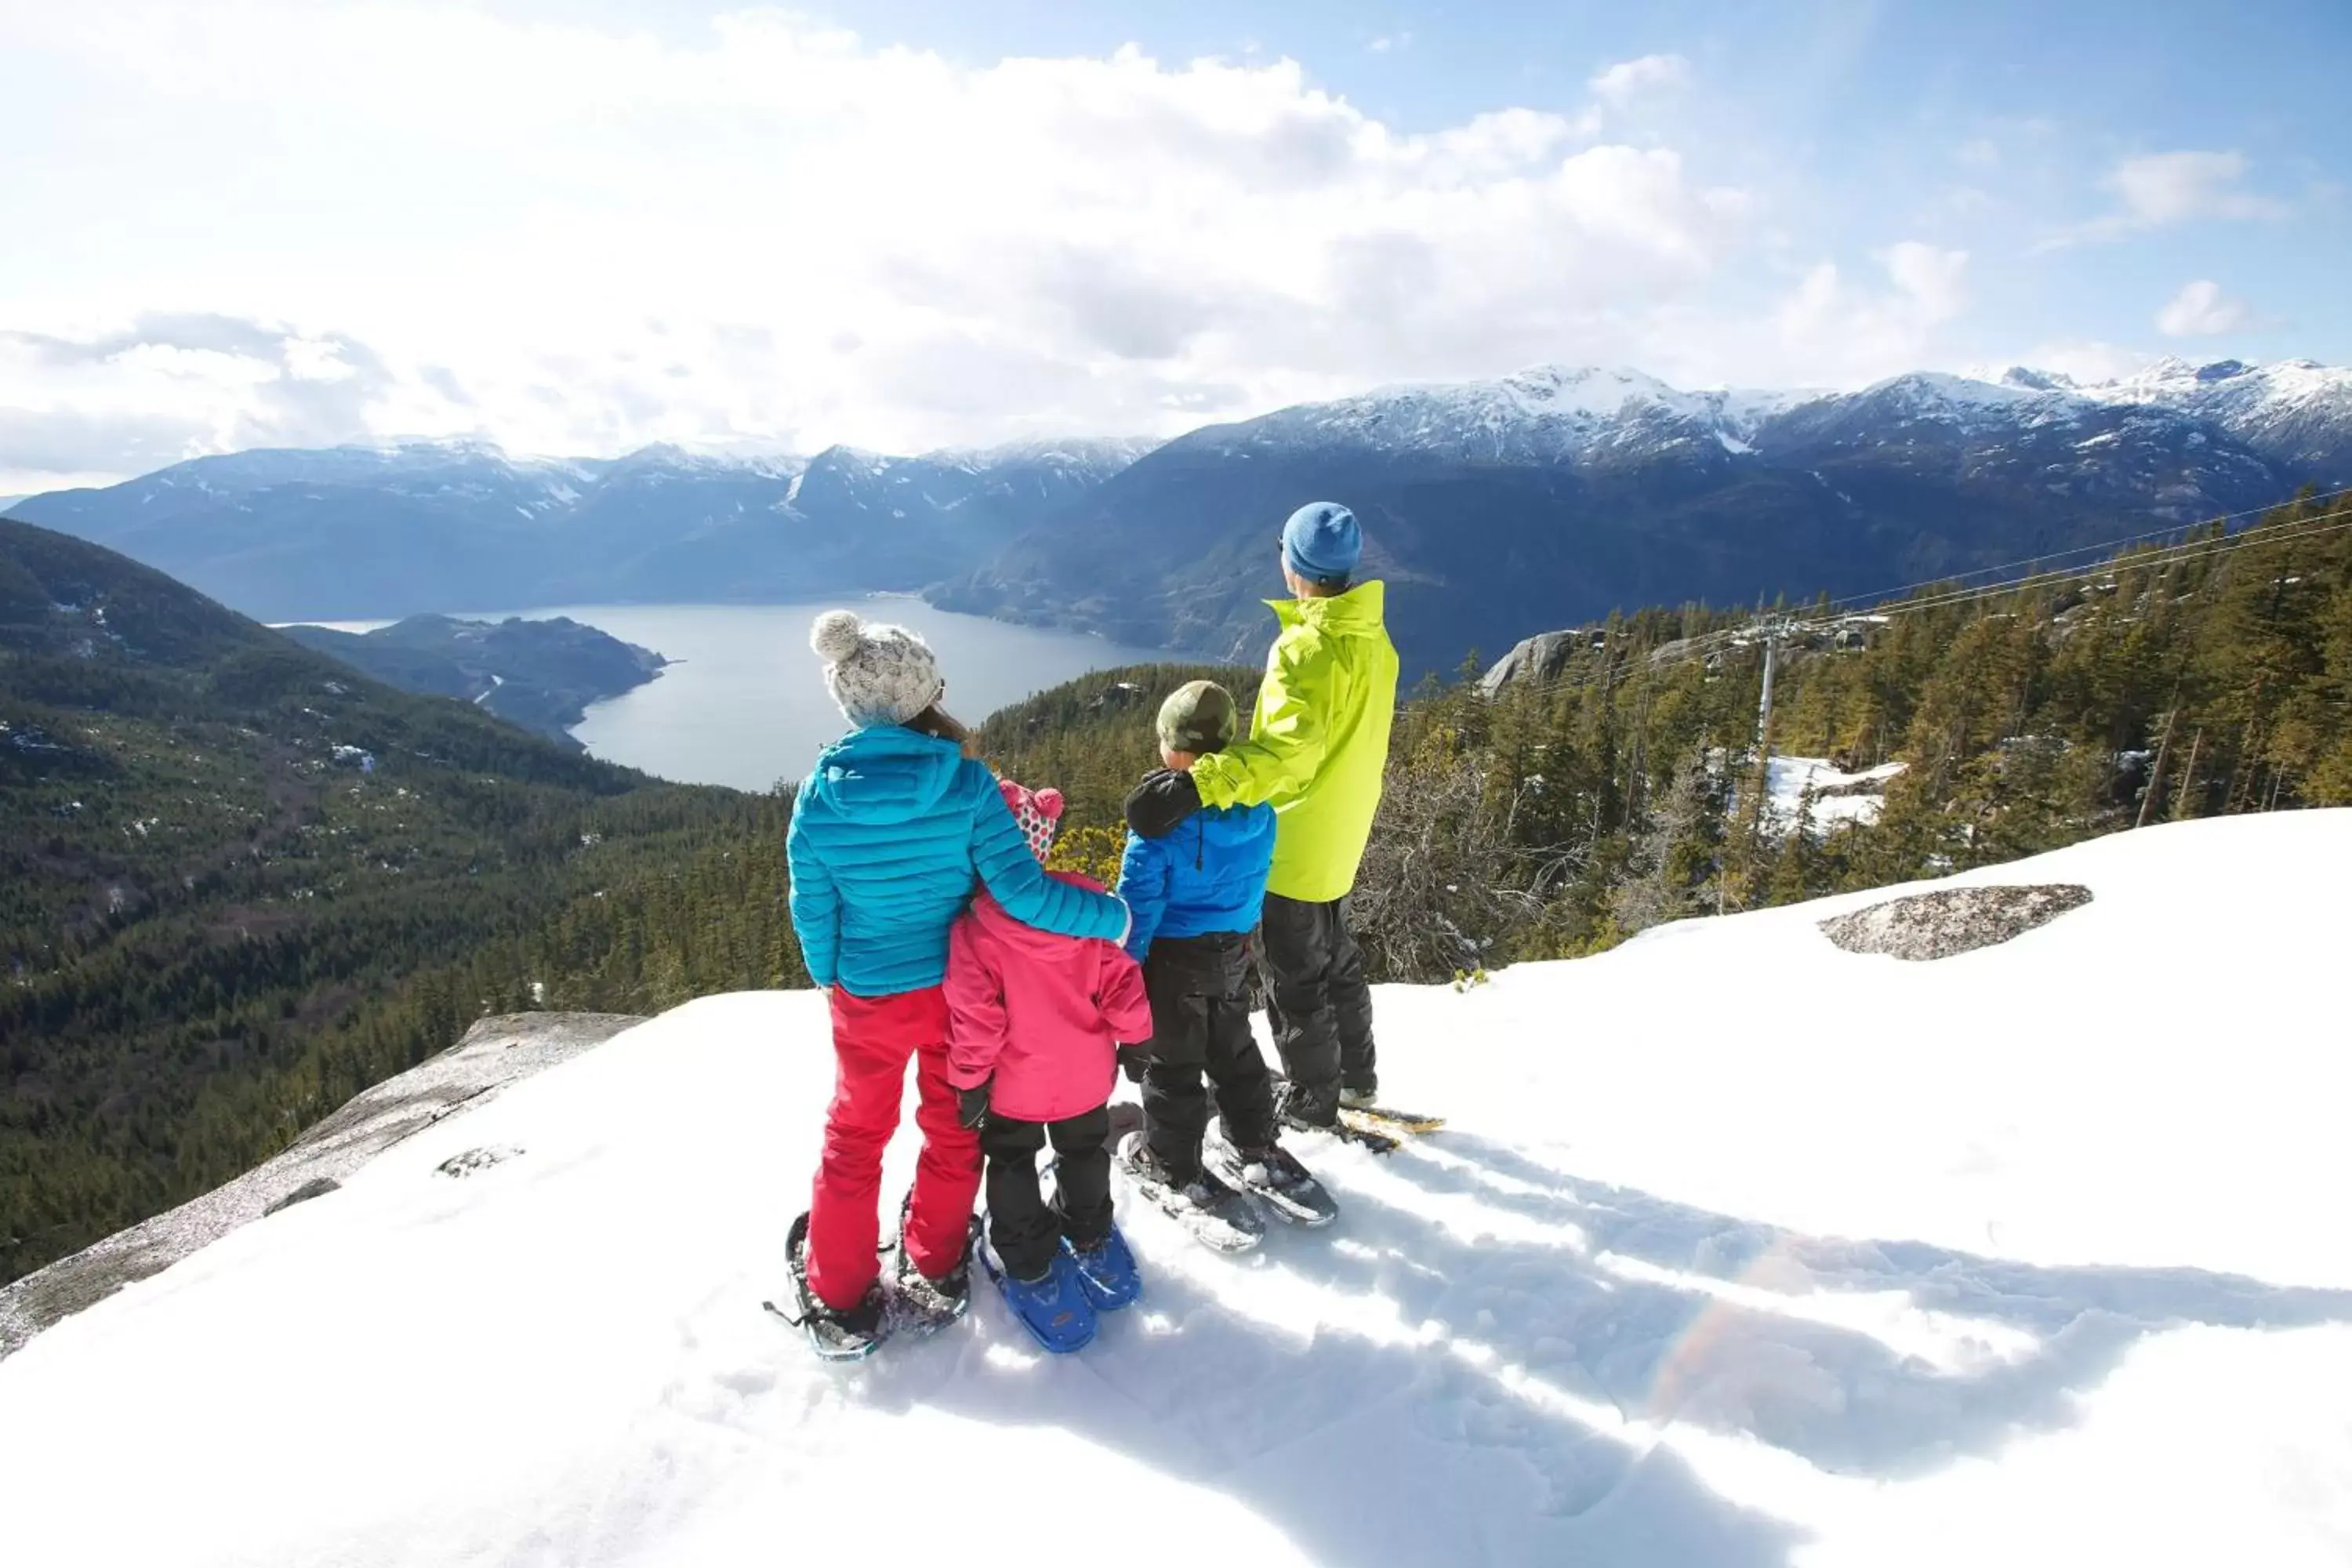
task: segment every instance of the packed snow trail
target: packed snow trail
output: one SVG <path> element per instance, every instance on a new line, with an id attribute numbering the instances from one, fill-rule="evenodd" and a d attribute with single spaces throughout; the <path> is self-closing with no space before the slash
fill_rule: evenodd
<path id="1" fill-rule="evenodd" d="M 1383 1083 L 1451 1123 L 1389 1156 L 1301 1139 L 1344 1213 L 1328 1231 L 1276 1228 L 1246 1258 L 1213 1256 L 1122 1190 L 1121 1216 L 1147 1289 L 1077 1356 L 1045 1355 L 985 1291 L 964 1323 L 848 1369 L 824 1366 L 757 1306 L 786 1287 L 781 1244 L 805 1196 L 832 1071 L 821 1003 L 808 994 L 718 996 L 670 1013 L 392 1150 L 333 1193 L 262 1220 L 53 1330 L 0 1366 L 0 1479 L 10 1559 L 46 1564 L 723 1564 L 866 1550 L 1034 1564 L 1058 1542 L 1129 1564 L 1532 1563 L 1825 1568 L 2104 1562 L 2339 1565 L 2352 1556 L 2352 1267 L 2341 949 L 2352 811 L 2231 819 L 2128 834 L 1945 883 L 2080 881 L 2095 900 L 2002 945 L 1928 963 L 1841 952 L 1814 925 L 1901 889 L 1666 929 L 1591 962 L 1514 969 L 1475 989 L 1382 990 Z M 469 1149 L 502 1152 L 457 1179 L 436 1168 Z M 913 1153 L 902 1139 L 884 1194 L 894 1204 Z"/>

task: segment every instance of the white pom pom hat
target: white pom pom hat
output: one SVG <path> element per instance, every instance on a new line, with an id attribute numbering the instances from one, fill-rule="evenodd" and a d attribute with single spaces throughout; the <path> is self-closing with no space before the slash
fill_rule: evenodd
<path id="1" fill-rule="evenodd" d="M 882 724 L 906 724 L 941 700 L 945 687 L 934 654 L 917 634 L 898 626 L 866 622 L 848 610 L 831 610 L 817 617 L 811 629 L 811 647 L 825 663 L 824 677 L 829 692 L 848 721 L 859 729 Z"/>

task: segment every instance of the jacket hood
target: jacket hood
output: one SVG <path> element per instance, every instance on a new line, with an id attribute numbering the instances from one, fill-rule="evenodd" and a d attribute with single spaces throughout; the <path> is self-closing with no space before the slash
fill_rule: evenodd
<path id="1" fill-rule="evenodd" d="M 1308 626 L 1339 636 L 1370 634 L 1383 628 L 1385 585 L 1381 580 L 1362 582 L 1343 594 L 1328 597 L 1267 601 L 1284 626 Z"/>
<path id="2" fill-rule="evenodd" d="M 862 821 L 885 824 L 905 822 L 937 808 L 956 787 L 964 760 L 960 745 L 895 725 L 877 725 L 853 732 L 825 750 L 820 756 L 807 786 L 816 798 L 845 816 Z"/>
<path id="3" fill-rule="evenodd" d="M 1066 962 L 1071 954 L 1084 946 L 1084 940 L 1057 935 L 1026 924 L 1007 910 L 984 886 L 976 891 L 971 906 L 971 916 L 998 940 L 1032 961 L 1046 964 Z M 1047 877 L 1087 892 L 1100 894 L 1107 890 L 1100 882 L 1079 873 L 1048 869 Z"/>

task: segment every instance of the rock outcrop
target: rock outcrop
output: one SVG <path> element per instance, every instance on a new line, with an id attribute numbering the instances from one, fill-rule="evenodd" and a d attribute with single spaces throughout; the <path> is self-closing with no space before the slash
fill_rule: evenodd
<path id="1" fill-rule="evenodd" d="M 1932 961 L 2004 942 L 2092 901 L 2091 889 L 2076 884 L 2001 885 L 1949 889 L 1889 900 L 1822 921 L 1819 928 L 1841 949 L 1854 953 L 1883 954 L 1909 961 Z"/>
<path id="2" fill-rule="evenodd" d="M 292 1205 L 331 1194 L 346 1176 L 383 1151 L 444 1119 L 494 1097 L 500 1089 L 602 1043 L 644 1019 L 617 1014 L 535 1013 L 488 1018 L 474 1025 L 458 1045 L 404 1073 L 368 1089 L 299 1136 L 285 1152 L 243 1176 L 0 1289 L 0 1359 L 13 1353 L 39 1332 L 126 1285 L 149 1277 L 233 1230 Z"/>

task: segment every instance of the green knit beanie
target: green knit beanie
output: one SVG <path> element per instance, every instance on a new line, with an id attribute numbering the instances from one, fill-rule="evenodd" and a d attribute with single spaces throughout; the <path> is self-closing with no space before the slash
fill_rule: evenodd
<path id="1" fill-rule="evenodd" d="M 1236 708 L 1232 695 L 1219 684 L 1206 679 L 1191 682 L 1173 692 L 1161 706 L 1157 716 L 1157 732 L 1161 744 L 1170 751 L 1202 755 L 1221 752 L 1234 743 L 1239 727 Z"/>

